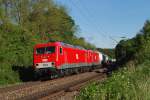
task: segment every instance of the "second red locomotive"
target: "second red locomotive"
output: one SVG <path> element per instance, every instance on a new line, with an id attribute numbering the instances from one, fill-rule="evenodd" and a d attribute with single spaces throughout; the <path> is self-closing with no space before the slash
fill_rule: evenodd
<path id="1" fill-rule="evenodd" d="M 41 44 L 37 44 L 34 48 L 33 59 L 34 57 L 33 64 L 34 68 L 37 73 L 41 75 L 46 74 L 47 74 L 51 75 L 55 73 L 60 73 L 58 74 L 63 75 L 76 72 L 81 72 L 87 70 L 92 70 L 92 69 L 100 64 L 101 60 L 99 56 L 99 52 L 98 52 L 91 50 L 87 50 L 81 47 L 75 46 L 61 42 L 48 42 L 50 43 Z"/>

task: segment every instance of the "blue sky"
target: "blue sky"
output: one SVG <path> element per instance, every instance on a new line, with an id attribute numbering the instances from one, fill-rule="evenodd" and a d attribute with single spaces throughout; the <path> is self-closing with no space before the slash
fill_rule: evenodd
<path id="1" fill-rule="evenodd" d="M 106 48 L 114 48 L 119 40 L 121 39 L 121 37 L 131 38 L 135 36 L 137 32 L 141 31 L 140 30 L 143 26 L 145 21 L 149 19 L 150 19 L 150 0 L 54 0 L 59 4 L 65 5 L 68 9 L 69 14 L 70 14 L 75 21 L 78 26 L 79 24 L 80 30 L 77 36 L 81 36 L 83 37 L 89 42 L 97 46 L 97 47 Z"/>

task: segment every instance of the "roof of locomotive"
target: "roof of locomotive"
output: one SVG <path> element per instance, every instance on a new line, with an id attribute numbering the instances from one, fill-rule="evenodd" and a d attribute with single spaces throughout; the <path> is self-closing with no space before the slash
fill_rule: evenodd
<path id="1" fill-rule="evenodd" d="M 37 44 L 36 43 L 35 48 L 45 47 L 49 46 L 53 46 L 60 45 L 59 42 L 49 42 L 47 43 L 43 43 Z"/>
<path id="2" fill-rule="evenodd" d="M 62 42 L 50 42 L 46 43 L 36 44 L 35 47 L 36 48 L 44 47 L 49 46 L 62 46 L 70 48 L 74 48 L 78 49 L 87 50 L 85 48 L 78 46 L 76 46 Z"/>

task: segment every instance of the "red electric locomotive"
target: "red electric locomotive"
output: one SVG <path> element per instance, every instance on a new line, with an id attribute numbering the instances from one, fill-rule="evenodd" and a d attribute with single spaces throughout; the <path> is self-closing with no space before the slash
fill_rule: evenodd
<path id="1" fill-rule="evenodd" d="M 47 74 L 51 75 L 55 73 L 58 73 L 62 75 L 75 72 L 82 71 L 86 69 L 88 69 L 88 70 L 93 68 L 93 66 L 96 66 L 100 64 L 99 61 L 100 63 L 99 53 L 91 50 L 87 50 L 83 48 L 76 46 L 71 45 L 61 42 L 48 42 L 50 43 L 41 44 L 37 44 L 34 48 L 33 59 L 34 57 L 33 64 L 36 74 L 37 72 L 40 76 L 44 74 L 48 75 Z"/>

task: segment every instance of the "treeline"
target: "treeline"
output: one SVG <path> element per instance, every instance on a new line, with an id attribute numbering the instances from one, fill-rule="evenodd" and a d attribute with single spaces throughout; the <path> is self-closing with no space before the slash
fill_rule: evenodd
<path id="1" fill-rule="evenodd" d="M 115 49 L 105 48 L 97 48 L 97 50 L 107 55 L 108 55 L 109 58 L 115 58 Z"/>
<path id="2" fill-rule="evenodd" d="M 145 23 L 143 28 L 142 29 L 134 38 L 120 41 L 120 42 L 116 47 L 116 56 L 117 60 L 121 63 L 125 63 L 129 61 L 133 61 L 136 64 L 142 63 L 146 60 L 150 60 L 150 22 L 148 19 Z"/>
<path id="3" fill-rule="evenodd" d="M 60 41 L 76 45 L 82 46 L 86 48 L 90 48 L 92 49 L 96 47 L 92 45 L 84 40 L 84 38 L 78 38 L 76 35 L 78 28 L 71 16 L 68 14 L 67 10 L 64 6 L 57 4 L 52 0 L 0 0 L 0 84 L 12 83 L 18 81 L 20 81 L 18 73 L 13 71 L 12 68 L 15 66 L 23 66 L 27 67 L 32 65 L 32 56 L 33 46 L 38 43 L 45 43 L 49 41 Z"/>

